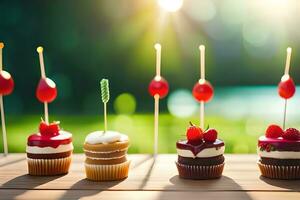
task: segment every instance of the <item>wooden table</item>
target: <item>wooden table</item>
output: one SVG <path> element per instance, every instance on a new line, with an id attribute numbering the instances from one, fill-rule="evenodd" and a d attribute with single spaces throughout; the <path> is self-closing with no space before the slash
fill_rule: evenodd
<path id="1" fill-rule="evenodd" d="M 104 182 L 92 182 L 85 179 L 85 175 L 83 163 L 85 157 L 81 154 L 74 154 L 73 161 L 69 174 L 63 176 L 41 177 L 35 177 L 27 175 L 26 154 L 11 154 L 7 157 L 0 156 L 0 199 L 80 199 L 78 198 L 87 199 L 91 198 L 100 199 L 107 199 L 111 200 L 118 199 L 142 200 L 155 199 L 177 200 L 204 199 L 208 200 L 211 199 L 232 200 L 236 199 L 249 200 L 255 199 L 268 200 L 284 199 L 291 200 L 300 200 L 300 181 L 271 180 L 261 177 L 256 164 L 257 159 L 257 155 L 225 155 L 226 159 L 225 169 L 222 178 L 214 180 L 204 180 L 200 181 L 184 180 L 179 178 L 175 164 L 176 155 L 159 155 L 155 161 L 151 155 L 138 154 L 128 156 L 132 161 L 130 173 L 127 179 L 122 181 Z"/>

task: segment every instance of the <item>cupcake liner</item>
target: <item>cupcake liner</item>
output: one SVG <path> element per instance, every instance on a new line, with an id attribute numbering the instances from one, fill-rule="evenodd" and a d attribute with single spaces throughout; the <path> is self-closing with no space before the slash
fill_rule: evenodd
<path id="1" fill-rule="evenodd" d="M 128 173 L 130 164 L 130 161 L 126 161 L 126 162 L 120 164 L 106 165 L 101 165 L 89 164 L 85 163 L 85 168 L 87 179 L 89 179 L 95 181 L 107 181 L 120 180 L 124 179 L 128 177 Z"/>
<path id="2" fill-rule="evenodd" d="M 42 176 L 59 175 L 68 173 L 69 168 L 71 163 L 72 158 L 70 155 L 69 157 L 54 159 L 35 159 L 27 158 L 28 168 L 29 175 Z"/>
<path id="3" fill-rule="evenodd" d="M 276 179 L 300 179 L 300 166 L 287 166 L 271 165 L 267 165 L 263 164 L 260 162 L 258 162 L 258 165 L 260 169 L 262 176 L 269 178 Z"/>
<path id="4" fill-rule="evenodd" d="M 224 167 L 225 163 L 224 163 L 217 165 L 206 166 L 196 165 L 191 165 L 181 164 L 177 162 L 176 161 L 177 170 L 178 168 L 179 176 L 182 178 L 189 179 L 193 179 L 197 180 L 202 179 L 212 179 L 221 177 Z"/>

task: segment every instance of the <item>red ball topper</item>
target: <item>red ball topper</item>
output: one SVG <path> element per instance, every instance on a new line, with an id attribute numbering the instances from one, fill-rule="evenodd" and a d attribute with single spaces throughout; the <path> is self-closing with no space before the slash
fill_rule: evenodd
<path id="1" fill-rule="evenodd" d="M 167 96 L 169 90 L 169 86 L 167 81 L 162 77 L 155 77 L 150 83 L 148 89 L 150 95 L 154 97 L 157 93 L 161 99 Z"/>
<path id="2" fill-rule="evenodd" d="M 43 49 L 42 47 L 38 47 L 37 50 L 38 54 L 39 52 L 41 71 L 41 78 L 38 84 L 36 91 L 36 96 L 39 101 L 45 103 L 49 103 L 55 100 L 55 99 L 57 95 L 57 90 L 55 82 L 50 79 L 46 77 L 44 64 L 43 55 Z"/>

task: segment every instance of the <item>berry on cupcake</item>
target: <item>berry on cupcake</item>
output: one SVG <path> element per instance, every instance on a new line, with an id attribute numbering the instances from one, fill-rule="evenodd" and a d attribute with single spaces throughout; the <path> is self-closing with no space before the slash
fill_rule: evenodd
<path id="1" fill-rule="evenodd" d="M 223 141 L 217 139 L 217 131 L 214 129 L 208 129 L 203 132 L 201 128 L 191 123 L 189 127 L 188 127 L 186 135 L 187 139 L 177 141 L 176 146 L 178 155 L 178 159 L 176 163 L 180 177 L 188 179 L 208 179 L 217 178 L 221 176 L 223 171 L 224 165 L 224 157 L 225 145 Z"/>
<path id="2" fill-rule="evenodd" d="M 45 122 L 43 119 L 39 126 L 39 131 L 29 136 L 27 140 L 27 145 L 26 149 L 28 166 L 28 170 L 30 175 L 38 175 L 42 176 L 49 175 L 57 175 L 64 174 L 68 173 L 69 167 L 70 167 L 73 149 L 72 138 L 72 134 L 68 132 L 61 130 L 59 126 L 59 122 L 49 123 L 48 116 L 48 103 L 52 102 L 56 97 L 57 91 L 55 83 L 50 79 L 46 77 L 44 64 L 43 61 L 43 47 L 38 47 L 37 51 L 38 51 L 40 59 L 41 75 L 41 79 L 38 85 L 36 92 L 37 99 L 44 104 L 45 118 Z"/>
<path id="3" fill-rule="evenodd" d="M 283 98 L 285 102 L 285 106 L 283 116 L 284 116 L 283 125 L 282 127 L 274 124 L 270 125 L 267 129 L 264 136 L 259 137 L 258 142 L 258 146 L 257 150 L 259 157 L 258 165 L 261 172 L 262 176 L 269 178 L 276 179 L 300 179 L 300 134 L 298 130 L 294 128 L 289 128 L 285 129 L 286 119 L 286 110 L 287 100 L 294 96 L 296 89 L 295 84 L 292 78 L 290 77 L 289 72 L 290 61 L 292 49 L 287 47 L 287 59 L 286 63 L 285 72 L 281 79 L 280 83 L 278 85 L 278 92 L 279 96 Z"/>

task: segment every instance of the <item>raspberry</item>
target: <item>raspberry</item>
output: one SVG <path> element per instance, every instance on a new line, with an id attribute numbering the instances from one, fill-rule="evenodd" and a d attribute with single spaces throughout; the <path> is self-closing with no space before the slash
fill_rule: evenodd
<path id="1" fill-rule="evenodd" d="M 289 128 L 285 130 L 282 136 L 284 139 L 291 140 L 296 140 L 300 139 L 300 133 L 297 129 L 293 128 Z"/>
<path id="2" fill-rule="evenodd" d="M 48 125 L 46 122 L 42 121 L 39 126 L 39 131 L 41 135 L 49 137 L 58 135 L 59 133 L 60 128 L 59 127 L 59 122 L 54 122 Z"/>
<path id="3" fill-rule="evenodd" d="M 273 124 L 271 125 L 267 128 L 267 129 L 265 133 L 265 136 L 268 138 L 277 138 L 282 136 L 283 135 L 283 131 L 281 127 L 277 125 Z"/>
<path id="4" fill-rule="evenodd" d="M 186 133 L 187 139 L 189 143 L 197 143 L 201 142 L 201 141 L 203 138 L 203 132 L 201 128 L 197 126 L 196 126 L 190 122 L 190 127 L 188 128 Z"/>
<path id="5" fill-rule="evenodd" d="M 204 141 L 207 142 L 214 142 L 217 138 L 217 134 L 218 134 L 216 130 L 212 128 L 209 129 L 204 132 Z"/>

